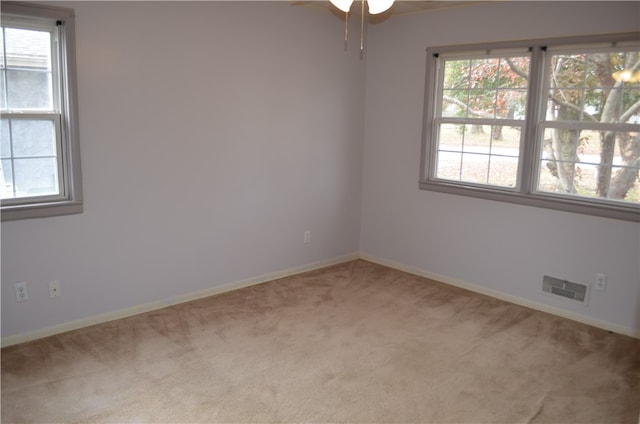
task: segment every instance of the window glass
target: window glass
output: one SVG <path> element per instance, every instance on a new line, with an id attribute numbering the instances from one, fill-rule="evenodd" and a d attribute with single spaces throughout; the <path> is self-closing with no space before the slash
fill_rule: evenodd
<path id="1" fill-rule="evenodd" d="M 522 122 L 526 114 L 529 57 L 506 55 L 502 57 L 480 58 L 461 60 L 457 58 L 443 58 L 439 80 L 442 86 L 437 123 L 438 140 L 434 168 L 434 178 L 477 184 L 506 187 L 516 187 L 522 131 Z"/>
<path id="2" fill-rule="evenodd" d="M 36 158 L 22 158 L 13 160 L 14 174 L 14 192 L 15 197 L 31 196 L 38 195 L 50 195 L 58 193 L 57 163 L 55 158 Z"/>
<path id="3" fill-rule="evenodd" d="M 7 113 L 3 114 L 0 144 L 2 149 L 2 168 L 5 188 L 0 194 L 2 199 L 61 194 L 58 177 L 60 164 L 57 146 L 59 142 L 53 115 L 41 115 L 34 119 L 23 118 L 24 114 L 11 115 L 15 112 L 54 112 L 52 54 L 52 32 L 36 30 L 5 27 L 2 32 L 5 47 L 3 61 L 7 65 L 4 71 L 3 97 L 6 101 L 2 106 Z"/>
<path id="4" fill-rule="evenodd" d="M 548 192 L 569 194 L 594 198 L 605 198 L 610 201 L 620 201 L 639 204 L 640 200 L 640 184 L 638 180 L 638 133 L 607 131 L 546 129 L 537 190 Z"/>
<path id="5" fill-rule="evenodd" d="M 4 28 L 4 37 L 6 52 L 5 58 L 6 66 L 6 93 L 9 110 L 53 110 L 52 67 L 51 32 L 10 28 Z"/>
<path id="6" fill-rule="evenodd" d="M 462 60 L 444 60 L 443 73 L 443 91 L 441 103 L 442 116 L 449 117 L 461 117 L 517 119 L 524 119 L 525 115 L 528 81 L 527 77 L 530 58 L 521 56 L 512 57 Z"/>
<path id="7" fill-rule="evenodd" d="M 548 87 L 544 135 L 542 139 L 541 162 L 538 190 L 543 191 L 640 204 L 638 174 L 640 159 L 640 125 L 628 131 L 622 131 L 609 124 L 637 124 L 640 120 L 640 51 L 609 51 L 552 54 L 546 83 Z"/>
<path id="8" fill-rule="evenodd" d="M 548 119 L 560 121 L 583 121 L 615 123 L 626 123 L 629 117 L 624 114 L 640 99 L 640 69 L 636 69 L 639 58 L 638 51 L 628 52 L 623 51 L 617 52 L 608 52 L 572 54 L 555 54 L 551 56 L 548 85 Z M 639 114 L 635 113 L 634 121 L 638 120 Z"/>

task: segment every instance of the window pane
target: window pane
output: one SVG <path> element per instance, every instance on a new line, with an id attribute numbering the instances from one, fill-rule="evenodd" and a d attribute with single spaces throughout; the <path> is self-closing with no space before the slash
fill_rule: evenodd
<path id="1" fill-rule="evenodd" d="M 7 88 L 8 108 L 14 110 L 53 110 L 53 103 L 51 73 L 37 71 L 7 70 Z"/>
<path id="2" fill-rule="evenodd" d="M 527 94 L 525 90 L 500 90 L 497 92 L 495 113 L 497 118 L 508 119 L 516 119 L 520 120 L 524 119 L 526 111 Z"/>
<path id="3" fill-rule="evenodd" d="M 640 99 L 640 71 L 634 71 L 634 66 L 640 59 L 640 52 L 611 52 L 572 54 L 557 54 L 552 56 L 549 72 L 549 95 L 547 119 L 559 121 L 585 121 L 589 122 L 626 123 L 640 120 L 637 112 L 632 108 Z"/>
<path id="4" fill-rule="evenodd" d="M 469 76 L 471 61 L 469 60 L 446 60 L 445 62 L 443 88 L 446 89 L 458 89 L 467 90 L 469 87 Z"/>
<path id="5" fill-rule="evenodd" d="M 4 69 L 5 65 L 4 45 L 4 29 L 3 27 L 1 31 L 0 29 L 0 69 Z"/>
<path id="6" fill-rule="evenodd" d="M 0 122 L 0 158 L 10 158 L 11 156 L 10 137 L 8 120 L 2 119 Z"/>
<path id="7" fill-rule="evenodd" d="M 58 194 L 57 166 L 55 158 L 30 158 L 28 159 L 18 159 L 14 160 L 14 168 L 16 197 L 32 196 Z"/>
<path id="8" fill-rule="evenodd" d="M 520 57 L 501 58 L 500 61 L 499 70 L 500 72 L 498 80 L 500 88 L 507 88 L 514 89 L 519 88 L 526 89 L 528 86 L 529 62 L 529 57 L 524 56 Z"/>
<path id="9" fill-rule="evenodd" d="M 502 126 L 495 125 L 491 127 L 492 142 L 491 151 L 492 155 L 498 155 L 518 158 L 520 154 L 520 143 L 522 130 L 520 127 Z"/>
<path id="10" fill-rule="evenodd" d="M 492 156 L 491 158 L 488 183 L 492 185 L 507 187 L 516 187 L 517 183 L 518 163 L 518 157 L 510 157 Z"/>
<path id="11" fill-rule="evenodd" d="M 0 163 L 1 168 L 0 177 L 0 198 L 4 199 L 14 197 L 13 190 L 13 181 L 11 164 L 11 160 L 1 160 Z"/>
<path id="12" fill-rule="evenodd" d="M 517 176 L 520 148 L 521 128 L 503 126 L 442 124 L 440 128 L 440 139 L 436 166 L 438 178 L 508 187 L 515 187 L 517 183 Z M 465 152 L 464 156 L 453 152 Z"/>
<path id="13" fill-rule="evenodd" d="M 2 198 L 7 198 L 58 194 L 58 169 L 56 153 L 56 137 L 54 120 L 2 119 L 0 129 L 0 143 L 3 169 Z"/>
<path id="14" fill-rule="evenodd" d="M 456 151 L 462 151 L 463 144 L 465 131 L 465 125 L 448 124 L 444 124 L 440 126 L 439 139 L 439 150 Z"/>
<path id="15" fill-rule="evenodd" d="M 9 109 L 39 110 L 43 109 L 48 110 L 53 110 L 51 43 L 51 36 L 50 32 L 9 28 L 5 28 L 7 95 Z"/>
<path id="16" fill-rule="evenodd" d="M 5 110 L 6 110 L 7 107 L 6 102 L 6 96 L 5 75 L 5 70 L 1 70 L 0 73 L 0 109 Z"/>
<path id="17" fill-rule="evenodd" d="M 529 57 L 516 56 L 512 57 L 466 60 L 444 60 L 443 95 L 441 106 L 441 115 L 445 117 L 461 117 L 493 119 L 497 118 L 524 119 L 526 108 L 526 90 L 528 86 Z"/>
<path id="18" fill-rule="evenodd" d="M 443 90 L 443 95 L 441 107 L 441 115 L 445 117 L 465 117 L 467 113 L 467 103 L 468 91 L 464 90 Z"/>
<path id="19" fill-rule="evenodd" d="M 542 191 L 565 193 L 588 197 L 596 197 L 629 202 L 638 203 L 638 174 L 640 167 L 640 132 L 591 131 L 574 129 L 546 129 L 538 189 Z"/>
<path id="20" fill-rule="evenodd" d="M 469 75 L 470 81 L 470 88 L 496 88 L 496 80 L 499 74 L 499 58 L 488 58 L 486 59 L 473 59 L 471 62 L 471 67 Z"/>
<path id="21" fill-rule="evenodd" d="M 470 89 L 469 93 L 467 113 L 467 117 L 484 118 L 488 118 L 492 119 L 495 118 L 496 102 L 496 90 L 490 89 Z"/>
<path id="22" fill-rule="evenodd" d="M 542 191 L 553 192 L 557 192 L 559 187 L 558 183 L 556 167 L 555 163 L 546 160 L 542 160 L 539 173 L 538 190 Z"/>
<path id="23" fill-rule="evenodd" d="M 56 145 L 55 126 L 53 121 L 41 120 L 33 120 L 11 119 L 11 130 L 13 146 L 13 153 L 14 157 L 51 156 L 55 156 L 56 152 Z"/>
<path id="24" fill-rule="evenodd" d="M 7 68 L 51 70 L 51 34 L 46 31 L 42 31 L 11 28 L 5 28 L 6 54 Z"/>
<path id="25" fill-rule="evenodd" d="M 582 120 L 583 100 L 583 90 L 585 86 L 586 66 L 587 68 L 586 54 L 579 54 L 571 55 L 556 55 L 552 56 L 550 78 L 549 109 L 553 111 L 553 116 L 555 120 Z"/>
<path id="26" fill-rule="evenodd" d="M 610 197 L 615 199 L 638 204 L 640 203 L 640 181 L 637 168 L 629 167 L 621 167 L 613 166 L 611 176 L 612 178 L 610 192 Z"/>
<path id="27" fill-rule="evenodd" d="M 4 27 L 0 31 L 0 109 L 6 109 L 6 100 L 5 79 L 5 66 L 4 43 Z"/>
<path id="28" fill-rule="evenodd" d="M 456 153 L 440 151 L 437 156 L 436 177 L 442 179 L 456 180 L 456 181 L 460 180 L 461 161 L 462 157 L 461 153 Z"/>
<path id="29" fill-rule="evenodd" d="M 465 134 L 463 150 L 466 152 L 476 152 L 489 154 L 491 149 L 491 126 L 475 125 L 465 125 Z"/>
<path id="30" fill-rule="evenodd" d="M 581 137 L 581 131 L 574 129 L 545 129 L 544 143 L 542 151 L 542 162 L 541 171 L 545 171 L 544 178 L 540 177 L 539 188 L 541 190 L 576 194 L 576 187 L 574 183 L 575 171 L 575 164 L 578 159 L 578 152 L 583 152 L 586 146 L 591 146 L 593 149 L 593 144 L 589 136 Z"/>
<path id="31" fill-rule="evenodd" d="M 463 181 L 484 184 L 488 183 L 489 155 L 473 154 L 465 154 L 463 156 L 462 161 L 461 180 Z"/>
<path id="32" fill-rule="evenodd" d="M 496 125 L 492 126 L 488 125 L 478 125 L 470 124 L 466 125 L 456 124 L 440 124 L 438 150 L 490 153 L 519 157 L 521 131 L 520 127 L 516 127 Z"/>

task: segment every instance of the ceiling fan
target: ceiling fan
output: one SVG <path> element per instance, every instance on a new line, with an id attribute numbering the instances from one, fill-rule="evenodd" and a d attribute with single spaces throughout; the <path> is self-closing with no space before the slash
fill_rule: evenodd
<path id="1" fill-rule="evenodd" d="M 368 12 L 373 15 L 382 13 L 388 10 L 393 4 L 395 0 L 366 0 L 368 7 Z M 354 0 L 330 0 L 330 3 L 337 8 L 345 13 L 345 49 L 346 49 L 348 37 L 348 15 Z M 360 42 L 360 50 L 361 58 L 364 51 L 364 18 L 365 0 L 360 0 L 361 6 L 361 19 Z"/>
<path id="2" fill-rule="evenodd" d="M 383 12 L 389 9 L 393 4 L 395 0 L 367 0 L 366 2 L 368 5 L 368 10 L 370 14 L 378 14 Z M 333 5 L 342 11 L 348 13 L 354 0 L 329 0 Z M 361 0 L 362 6 L 364 7 L 365 0 Z"/>

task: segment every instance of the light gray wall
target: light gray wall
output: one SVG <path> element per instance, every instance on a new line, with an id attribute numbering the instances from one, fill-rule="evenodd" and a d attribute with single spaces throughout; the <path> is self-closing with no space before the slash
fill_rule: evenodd
<path id="1" fill-rule="evenodd" d="M 588 321 L 599 322 L 630 331 L 640 331 L 639 297 L 640 226 L 635 223 L 435 193 L 418 189 L 426 49 L 431 46 L 615 32 L 636 31 L 640 28 L 640 9 L 638 2 L 514 2 L 510 4 L 488 4 L 390 19 L 369 28 L 366 95 L 363 208 L 361 249 L 364 254 L 403 266 L 522 299 L 586 317 Z M 540 292 L 543 274 L 585 283 L 594 282 L 596 272 L 606 273 L 608 280 L 607 292 L 593 292 L 588 307 L 550 298 Z"/>
<path id="2" fill-rule="evenodd" d="M 640 329 L 638 312 L 640 231 L 638 224 L 433 193 L 418 190 L 419 156 L 422 120 L 425 48 L 435 45 L 632 30 L 638 30 L 638 7 L 633 1 L 622 4 L 587 2 L 491 4 L 395 18 L 368 27 L 365 100 L 365 65 L 355 51 L 342 51 L 343 23 L 336 17 L 312 8 L 281 3 L 87 3 L 69 2 L 77 14 L 80 129 L 86 204 L 82 215 L 2 223 L 2 337 L 29 332 L 346 255 L 362 250 L 363 254 L 588 316 L 592 319 L 627 328 Z M 597 271 L 606 273 L 610 281 L 606 293 L 594 293 L 587 308 L 548 298 L 538 292 L 543 273 L 588 283 Z M 16 304 L 12 285 L 21 280 L 29 283 L 30 301 Z M 62 297 L 49 300 L 46 283 L 55 279 L 62 281 Z M 312 230 L 312 244 L 302 244 L 302 233 Z"/>
<path id="3" fill-rule="evenodd" d="M 343 51 L 343 22 L 328 12 L 288 3 L 148 2 L 69 3 L 76 13 L 79 107 L 85 212 L 79 215 L 2 223 L 2 337 L 21 334 L 264 275 L 357 253 L 359 246 L 362 165 L 364 66 L 356 51 Z M 30 301 L 16 304 L 13 283 L 27 281 Z M 60 279 L 62 296 L 49 300 L 47 282 Z M 303 231 L 312 231 L 311 243 L 303 244 Z"/>

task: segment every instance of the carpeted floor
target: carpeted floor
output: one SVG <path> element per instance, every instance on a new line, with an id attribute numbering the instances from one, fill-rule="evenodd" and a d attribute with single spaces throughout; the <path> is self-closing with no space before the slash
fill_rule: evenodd
<path id="1" fill-rule="evenodd" d="M 2 422 L 164 423 L 193 422 L 257 423 L 261 422 L 436 423 L 637 423 L 640 410 L 640 341 L 358 260 L 244 289 L 12 347 L 2 349 Z"/>

